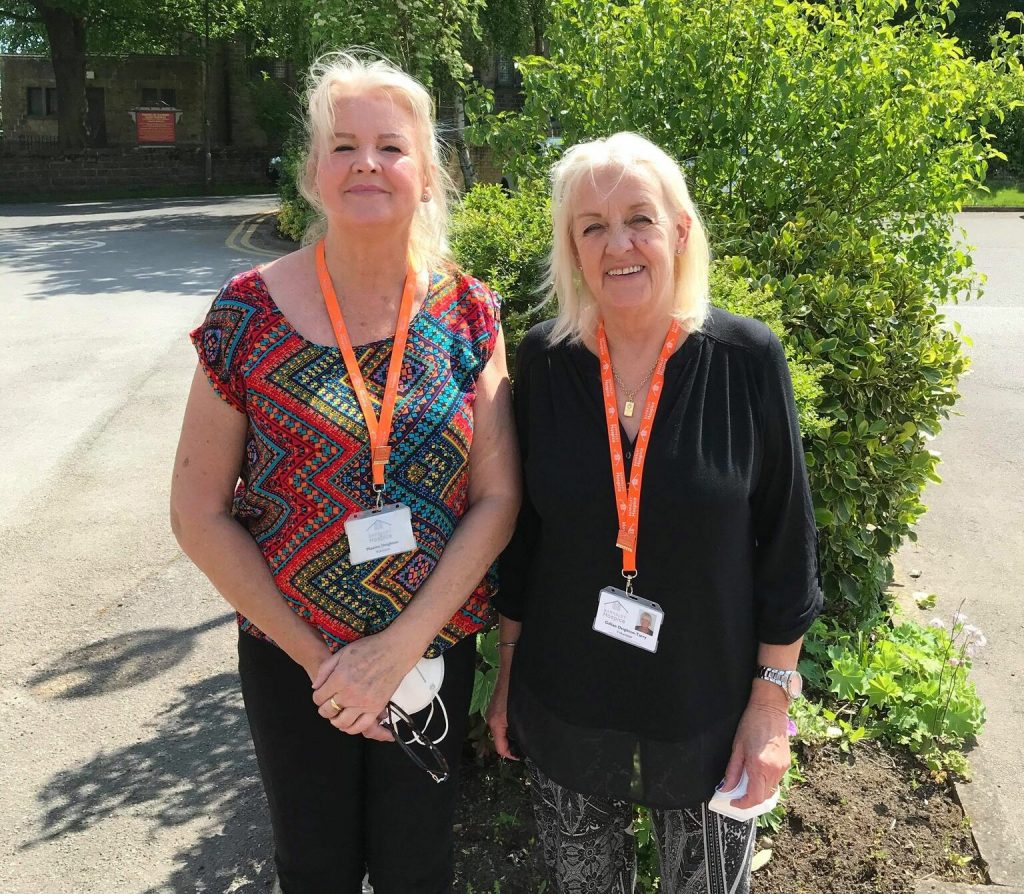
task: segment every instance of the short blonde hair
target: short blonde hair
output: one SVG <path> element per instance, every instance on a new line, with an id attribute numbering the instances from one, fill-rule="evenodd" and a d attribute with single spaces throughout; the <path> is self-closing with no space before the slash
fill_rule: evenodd
<path id="1" fill-rule="evenodd" d="M 552 344 L 568 341 L 577 342 L 596 331 L 597 320 L 595 300 L 577 268 L 571 229 L 578 187 L 582 179 L 600 170 L 614 169 L 627 170 L 643 169 L 660 188 L 671 213 L 685 212 L 691 221 L 685 251 L 675 257 L 673 315 L 692 332 L 704 325 L 708 311 L 708 291 L 709 249 L 705 230 L 688 191 L 684 175 L 678 164 L 661 149 L 636 133 L 620 132 L 609 137 L 578 144 L 568 149 L 552 170 L 552 212 L 553 240 L 545 286 L 548 291 L 548 299 L 557 298 L 558 312 L 549 339 Z"/>
<path id="2" fill-rule="evenodd" d="M 334 132 L 334 103 L 344 94 L 380 92 L 402 103 L 410 112 L 414 122 L 414 145 L 422 163 L 431 200 L 419 203 L 413 219 L 410 238 L 410 251 L 417 264 L 433 267 L 449 262 L 448 229 L 449 198 L 454 192 L 454 185 L 442 160 L 442 148 L 434 126 L 435 106 L 430 95 L 421 83 L 386 60 L 367 51 L 351 49 L 322 56 L 311 66 L 307 78 L 305 127 L 307 140 L 298 179 L 299 192 L 318 213 L 318 219 L 308 227 L 303 240 L 307 244 L 320 238 L 326 230 L 324 208 L 316 187 L 317 168 L 324 152 L 329 151 Z"/>

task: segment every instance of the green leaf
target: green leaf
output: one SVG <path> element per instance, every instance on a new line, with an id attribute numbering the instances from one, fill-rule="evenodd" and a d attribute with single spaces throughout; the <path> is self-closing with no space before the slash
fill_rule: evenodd
<path id="1" fill-rule="evenodd" d="M 483 672 L 476 670 L 474 674 L 474 684 L 469 711 L 470 715 L 474 715 L 483 711 L 488 703 L 488 698 L 486 694 L 486 678 Z"/>
<path id="2" fill-rule="evenodd" d="M 499 656 L 497 644 L 499 636 L 499 632 L 496 628 L 478 636 L 478 650 L 485 663 L 490 667 L 497 667 L 499 663 Z"/>
<path id="3" fill-rule="evenodd" d="M 833 667 L 828 673 L 830 688 L 841 699 L 849 701 L 861 694 L 864 683 L 865 671 L 853 657 L 845 657 L 833 663 Z"/>
<path id="4" fill-rule="evenodd" d="M 903 693 L 902 689 L 888 673 L 877 673 L 868 681 L 866 693 L 870 704 L 876 706 L 899 699 Z"/>
<path id="5" fill-rule="evenodd" d="M 823 507 L 815 507 L 814 511 L 816 523 L 820 527 L 826 527 L 832 525 L 834 522 L 834 516 L 831 511 Z"/>

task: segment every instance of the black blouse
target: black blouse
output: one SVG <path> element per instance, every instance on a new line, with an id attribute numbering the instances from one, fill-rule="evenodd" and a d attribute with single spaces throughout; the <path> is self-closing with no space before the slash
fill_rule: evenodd
<path id="1" fill-rule="evenodd" d="M 737 724 L 750 694 L 758 643 L 789 644 L 805 633 L 821 607 L 814 519 L 788 366 L 781 343 L 762 323 L 714 309 L 701 332 L 691 334 L 669 360 L 645 467 L 637 549 L 636 595 L 660 604 L 665 613 L 657 653 L 650 653 L 592 630 L 601 588 L 622 585 L 621 552 L 615 545 L 617 524 L 598 359 L 584 345 L 547 345 L 550 321 L 533 327 L 518 350 L 514 408 L 524 466 L 525 497 L 515 536 L 502 558 L 498 610 L 524 624 L 512 666 L 509 711 L 513 736 L 519 748 L 556 782 L 583 793 L 630 800 L 660 808 L 692 807 L 708 799 L 724 774 Z M 623 433 L 627 464 L 633 454 Z"/>

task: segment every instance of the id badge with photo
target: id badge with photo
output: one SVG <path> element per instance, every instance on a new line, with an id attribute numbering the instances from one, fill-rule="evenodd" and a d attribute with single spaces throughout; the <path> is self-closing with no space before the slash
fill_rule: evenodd
<path id="1" fill-rule="evenodd" d="M 392 555 L 415 550 L 417 546 L 411 523 L 411 509 L 406 505 L 401 503 L 385 504 L 381 509 L 373 509 L 352 514 L 343 524 L 350 546 L 350 563 L 355 564 L 377 560 Z"/>
<path id="2" fill-rule="evenodd" d="M 593 625 L 595 631 L 653 653 L 657 651 L 659 634 L 665 614 L 658 604 L 627 593 L 617 587 L 606 587 L 600 591 L 598 606 Z"/>

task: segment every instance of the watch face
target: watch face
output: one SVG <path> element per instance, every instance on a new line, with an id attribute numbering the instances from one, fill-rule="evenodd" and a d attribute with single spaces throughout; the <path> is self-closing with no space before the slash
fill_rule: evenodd
<path id="1" fill-rule="evenodd" d="M 794 671 L 789 676 L 787 687 L 790 697 L 795 699 L 801 696 L 803 685 L 802 677 L 799 673 Z"/>

